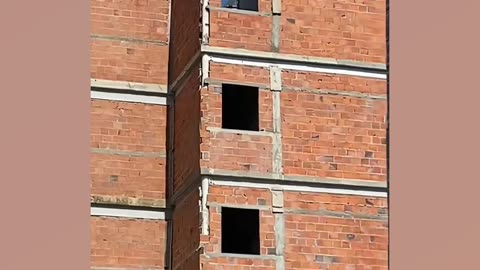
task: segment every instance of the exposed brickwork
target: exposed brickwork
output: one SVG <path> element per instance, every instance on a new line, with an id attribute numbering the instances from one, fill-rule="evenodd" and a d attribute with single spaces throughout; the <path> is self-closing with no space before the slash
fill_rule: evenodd
<path id="1" fill-rule="evenodd" d="M 286 53 L 354 60 L 359 61 L 385 63 L 386 59 L 386 1 L 380 0 L 363 1 L 349 0 L 345 1 L 317 0 L 310 1 L 307 3 L 294 0 L 282 0 L 282 26 L 280 51 Z"/>
<path id="2" fill-rule="evenodd" d="M 175 100 L 175 123 L 174 148 L 175 150 L 173 160 L 175 168 L 174 171 L 174 190 L 175 192 L 193 181 L 198 181 L 200 174 L 199 159 L 200 161 L 200 137 L 199 133 L 200 117 L 200 96 L 198 75 L 198 71 L 193 73 Z"/>
<path id="3" fill-rule="evenodd" d="M 325 95 L 310 93 L 288 92 L 290 93 L 282 93 L 282 134 L 284 169 L 285 174 L 355 179 L 386 181 L 386 125 L 385 121 L 386 109 L 386 100 L 371 100 L 348 97 Z"/>
<path id="4" fill-rule="evenodd" d="M 202 90 L 202 130 L 201 134 L 202 142 L 201 146 L 202 156 L 202 160 L 201 164 L 202 168 L 222 169 L 244 171 L 271 172 L 272 168 L 272 137 L 265 135 L 235 134 L 227 131 L 211 132 L 207 128 L 221 128 L 222 124 L 222 107 L 221 86 L 211 86 Z M 261 131 L 267 131 L 271 132 L 273 130 L 272 117 L 272 102 L 271 91 L 262 89 L 259 92 L 259 100 L 260 118 L 259 127 Z"/>
<path id="5" fill-rule="evenodd" d="M 91 107 L 90 128 L 91 132 L 91 144 L 92 148 L 145 152 L 165 152 L 166 130 L 166 107 L 164 106 L 135 103 L 119 102 L 96 100 L 91 100 Z"/>
<path id="6" fill-rule="evenodd" d="M 285 235 L 287 244 L 285 249 L 286 269 L 320 269 L 324 268 L 333 269 L 387 269 L 388 232 L 388 224 L 385 218 L 376 220 L 358 217 L 358 215 L 366 215 L 378 218 L 387 214 L 387 203 L 385 199 L 348 196 L 336 196 L 325 194 L 302 194 L 290 192 L 285 194 L 285 207 L 290 209 L 309 210 L 312 214 L 286 214 L 286 228 Z M 321 209 L 345 214 L 345 217 L 333 217 L 326 214 L 313 214 Z M 349 215 L 357 215 L 352 217 Z"/>
<path id="7" fill-rule="evenodd" d="M 112 195 L 126 197 L 130 197 L 152 199 L 165 199 L 165 158 L 126 157 L 124 156 L 100 154 L 91 154 L 91 193 L 95 195 Z"/>
<path id="8" fill-rule="evenodd" d="M 200 253 L 199 249 L 200 245 L 200 230 L 199 199 L 199 194 L 196 189 L 185 196 L 185 200 L 183 202 L 176 206 L 173 216 L 173 246 L 172 251 L 173 269 L 179 269 L 192 270 L 199 269 L 200 265 L 199 258 Z"/>
<path id="9" fill-rule="evenodd" d="M 104 35 L 114 37 L 124 37 L 138 39 L 167 42 L 168 40 L 168 23 L 169 1 L 165 0 L 151 1 L 147 0 L 127 1 L 103 0 L 91 0 L 91 34 Z"/>
<path id="10" fill-rule="evenodd" d="M 286 70 L 282 70 L 282 82 L 285 87 L 291 87 L 303 89 L 310 89 L 333 90 L 355 93 L 359 93 L 381 95 L 386 95 L 387 91 L 386 82 L 385 80 L 359 77 L 342 75 L 307 72 L 302 72 Z"/>
<path id="11" fill-rule="evenodd" d="M 172 270 L 273 270 L 284 261 L 285 269 L 387 270 L 388 230 L 388 208 L 386 199 L 367 197 L 284 191 L 284 220 L 276 219 L 272 211 L 272 191 L 268 189 L 210 186 L 208 194 L 209 235 L 202 235 L 200 197 L 197 189 L 201 179 L 200 169 L 206 169 L 268 175 L 280 163 L 286 177 L 309 177 L 314 181 L 327 178 L 386 181 L 386 81 L 343 75 L 281 70 L 282 91 L 279 95 L 281 134 L 274 134 L 276 94 L 270 90 L 270 68 L 226 64 L 210 63 L 208 75 L 210 82 L 209 86 L 200 87 L 200 61 L 187 70 L 200 51 L 200 0 L 138 0 L 132 1 L 92 0 L 91 5 L 91 78 L 132 82 L 176 85 L 177 96 L 168 96 L 173 105 L 174 121 L 167 127 L 167 106 L 120 102 L 92 101 L 91 124 L 91 176 L 92 202 L 139 206 L 169 207 L 175 204 L 171 222 L 173 234 L 167 235 L 167 221 L 157 221 L 92 217 L 92 266 L 131 269 L 163 269 L 166 265 L 167 237 L 171 239 Z M 259 13 L 220 9 L 220 0 L 210 0 L 209 41 L 207 45 L 267 52 L 273 51 L 274 37 L 278 34 L 279 52 L 283 53 L 381 63 L 385 63 L 385 1 L 340 1 L 322 0 L 304 1 L 282 0 L 279 32 L 275 34 L 271 0 L 259 0 Z M 243 257 L 221 254 L 221 206 L 260 208 L 260 256 Z M 259 132 L 233 132 L 222 129 L 222 82 L 259 86 Z M 166 147 L 170 127 L 173 131 L 173 148 Z M 283 256 L 274 257 L 283 240 L 285 244 Z M 176 201 L 165 195 L 171 187 Z M 281 155 L 273 160 L 274 151 L 282 149 Z M 174 173 L 167 178 L 167 163 Z"/>
<path id="12" fill-rule="evenodd" d="M 199 26 L 200 18 L 200 2 L 197 0 L 170 0 L 171 2 L 170 38 L 170 55 L 174 56 L 169 63 L 169 83 L 173 83 L 185 69 L 189 63 L 200 50 L 200 30 Z"/>
<path id="13" fill-rule="evenodd" d="M 247 49 L 261 51 L 270 51 L 271 45 L 271 38 L 272 18 L 268 16 L 249 15 L 232 13 L 233 12 L 212 10 L 210 14 L 211 23 L 209 45 L 216 46 L 234 48 Z"/>
<path id="14" fill-rule="evenodd" d="M 227 64 L 211 63 L 209 73 L 210 78 L 213 79 L 242 83 L 256 83 L 260 84 L 269 85 L 269 70 L 265 68 L 245 66 Z"/>
<path id="15" fill-rule="evenodd" d="M 212 186 L 209 191 L 208 200 L 209 204 L 216 205 L 210 207 L 210 234 L 206 243 L 205 241 L 205 251 L 206 255 L 202 257 L 203 269 L 264 269 L 275 269 L 275 260 L 262 258 L 209 257 L 209 254 L 217 254 L 221 253 L 221 207 L 249 206 L 253 208 L 271 206 L 271 193 L 267 190 Z M 275 247 L 274 218 L 271 210 L 267 210 L 261 209 L 260 214 L 260 255 L 271 255 L 270 253 Z"/>
<path id="16" fill-rule="evenodd" d="M 165 221 L 151 221 L 126 219 L 91 217 L 91 263 L 92 267 L 106 267 L 136 269 L 163 269 L 164 265 L 165 239 Z"/>
<path id="17" fill-rule="evenodd" d="M 168 46 L 155 44 L 126 42 L 96 39 L 92 39 L 90 52 L 91 56 L 90 60 L 91 64 L 91 77 L 98 79 L 114 80 L 135 82 L 165 84 L 167 83 L 167 74 Z"/>

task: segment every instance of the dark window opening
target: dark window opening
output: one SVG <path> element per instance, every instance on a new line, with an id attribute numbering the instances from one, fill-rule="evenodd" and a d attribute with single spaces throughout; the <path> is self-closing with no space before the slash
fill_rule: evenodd
<path id="1" fill-rule="evenodd" d="M 230 8 L 234 8 L 244 10 L 254 11 L 258 11 L 258 0 L 222 0 L 222 7 Z"/>
<path id="2" fill-rule="evenodd" d="M 258 88 L 256 87 L 242 86 L 238 85 L 222 84 L 222 128 L 229 129 L 234 129 L 255 131 L 259 131 L 259 105 Z"/>
<path id="3" fill-rule="evenodd" d="M 222 253 L 244 254 L 255 255 L 260 255 L 259 217 L 259 210 L 247 209 L 226 208 L 222 207 L 221 220 L 222 239 L 221 241 Z"/>

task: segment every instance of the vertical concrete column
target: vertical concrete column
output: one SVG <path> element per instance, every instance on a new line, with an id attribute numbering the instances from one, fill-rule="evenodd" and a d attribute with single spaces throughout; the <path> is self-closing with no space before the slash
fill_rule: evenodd
<path id="1" fill-rule="evenodd" d="M 280 33 L 281 27 L 281 0 L 272 0 L 272 51 L 275 52 L 279 52 Z"/>
<path id="2" fill-rule="evenodd" d="M 273 152 L 272 163 L 273 174 L 279 179 L 283 178 L 283 168 L 282 151 L 281 128 L 281 110 L 280 97 L 282 88 L 281 69 L 277 66 L 270 66 L 270 86 L 272 93 L 272 97 L 273 103 L 272 107 L 273 113 L 273 130 L 274 134 L 273 138 L 272 147 Z"/>
<path id="3" fill-rule="evenodd" d="M 285 228 L 284 207 L 284 203 L 283 190 L 280 186 L 280 188 L 272 188 L 271 193 L 272 191 L 272 212 L 274 216 L 274 220 L 275 242 L 276 246 L 275 247 L 275 254 L 277 257 L 276 266 L 276 270 L 284 270 L 285 268 L 284 250 L 285 246 Z"/>

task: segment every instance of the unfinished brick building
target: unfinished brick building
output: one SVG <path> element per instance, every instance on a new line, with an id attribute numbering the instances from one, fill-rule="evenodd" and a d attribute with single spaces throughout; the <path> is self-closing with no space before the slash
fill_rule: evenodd
<path id="1" fill-rule="evenodd" d="M 91 166 L 91 247 L 92 269 L 167 269 L 171 270 L 268 269 L 316 269 L 379 270 L 388 268 L 387 141 L 386 0 L 145 0 L 91 0 L 91 73 L 92 93 L 91 130 L 92 151 Z"/>

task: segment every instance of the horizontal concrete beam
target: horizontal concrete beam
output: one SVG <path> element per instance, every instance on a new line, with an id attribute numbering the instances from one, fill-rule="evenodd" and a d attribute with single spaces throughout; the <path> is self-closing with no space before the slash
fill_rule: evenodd
<path id="1" fill-rule="evenodd" d="M 376 94 L 364 93 L 356 91 L 341 91 L 333 89 L 317 89 L 302 87 L 291 87 L 283 85 L 282 87 L 282 91 L 287 92 L 304 92 L 322 95 L 347 96 L 347 97 L 363 99 L 386 100 L 388 96 L 385 94 Z M 205 82 L 210 85 L 219 87 L 223 84 L 229 84 L 249 86 L 253 87 L 257 87 L 261 90 L 266 90 L 270 91 L 271 89 L 270 85 L 258 83 L 241 82 L 229 80 L 220 80 L 216 79 L 206 78 Z"/>
<path id="2" fill-rule="evenodd" d="M 277 65 L 282 69 L 303 71 L 335 74 L 365 77 L 383 79 L 387 78 L 386 64 L 359 62 L 344 60 L 339 60 L 331 58 L 324 58 L 269 52 L 263 52 L 241 49 L 237 49 L 217 47 L 206 45 L 202 45 L 202 53 L 210 56 L 213 62 L 236 64 L 263 67 L 269 67 L 273 65 Z"/>
<path id="3" fill-rule="evenodd" d="M 101 195 L 95 194 L 90 196 L 90 203 L 98 205 L 105 205 L 109 206 L 116 205 L 121 208 L 127 207 L 140 208 L 166 208 L 166 200 L 164 199 L 142 198 L 125 196 L 105 195 Z"/>
<path id="4" fill-rule="evenodd" d="M 98 91 L 93 90 L 91 93 L 91 99 L 103 100 L 114 101 L 126 102 L 137 103 L 149 104 L 160 105 L 166 105 L 167 101 L 166 97 L 140 94 L 120 93 L 116 92 Z"/>
<path id="5" fill-rule="evenodd" d="M 273 208 L 267 205 L 249 205 L 237 204 L 219 203 L 213 202 L 209 202 L 208 201 L 207 206 L 212 207 L 220 207 L 242 209 L 262 210 L 270 210 Z"/>
<path id="6" fill-rule="evenodd" d="M 271 137 L 275 134 L 273 132 L 259 131 L 240 130 L 234 129 L 228 129 L 213 127 L 207 127 L 207 131 L 208 131 L 214 134 L 222 133 L 235 134 L 240 135 L 259 136 L 264 136 Z"/>
<path id="7" fill-rule="evenodd" d="M 388 196 L 387 192 L 375 191 L 370 191 L 350 189 L 342 188 L 334 188 L 314 187 L 306 185 L 281 184 L 281 180 L 277 180 L 276 179 L 277 183 L 259 183 L 247 181 L 240 181 L 218 180 L 210 180 L 210 184 L 216 186 L 243 187 L 249 188 L 264 189 L 272 189 L 279 186 L 284 189 L 284 191 L 298 192 L 313 193 L 322 193 L 344 195 L 361 196 L 374 197 L 378 197 L 387 198 Z"/>
<path id="8" fill-rule="evenodd" d="M 159 152 L 146 152 L 128 151 L 113 149 L 106 149 L 92 148 L 90 153 L 96 154 L 115 155 L 129 157 L 137 157 L 158 158 L 164 158 L 166 157 L 166 153 L 165 151 Z"/>
<path id="9" fill-rule="evenodd" d="M 158 220 L 165 220 L 165 209 L 159 210 L 141 210 L 133 209 L 115 208 L 111 207 L 91 206 L 91 216 L 100 216 L 107 217 L 126 218 L 141 219 Z"/>
<path id="10" fill-rule="evenodd" d="M 208 258 L 234 258 L 243 259 L 262 260 L 276 260 L 278 256 L 272 255 L 257 255 L 241 254 L 221 253 L 206 253 L 202 256 L 204 256 Z"/>
<path id="11" fill-rule="evenodd" d="M 150 44 L 160 46 L 168 46 L 168 42 L 162 41 L 143 39 L 139 39 L 124 37 L 114 36 L 91 34 L 91 39 L 100 40 L 117 41 L 130 43 L 145 44 Z"/>
<path id="12" fill-rule="evenodd" d="M 382 189 L 386 190 L 387 186 L 386 182 L 366 180 L 331 178 L 325 178 L 306 176 L 296 176 L 284 175 L 281 180 L 274 178 L 275 174 L 267 173 L 248 172 L 224 170 L 219 169 L 203 168 L 202 171 L 202 175 L 210 177 L 214 179 L 226 179 L 230 178 L 237 179 L 249 179 L 255 182 L 264 181 L 267 183 L 284 183 L 288 182 L 293 185 L 299 185 L 303 186 L 312 185 L 330 185 L 347 186 L 352 188 L 377 189 Z"/>
<path id="13" fill-rule="evenodd" d="M 116 90 L 132 91 L 147 92 L 165 94 L 167 93 L 167 86 L 158 84 L 143 83 L 123 81 L 109 80 L 97 79 L 91 78 L 91 88 L 96 88 Z"/>
<path id="14" fill-rule="evenodd" d="M 340 212 L 325 210 L 315 210 L 285 209 L 285 213 L 293 214 L 298 215 L 310 215 L 327 217 L 338 218 L 349 218 L 358 219 L 371 220 L 388 221 L 388 215 L 373 215 L 356 213 L 348 212 Z"/>

